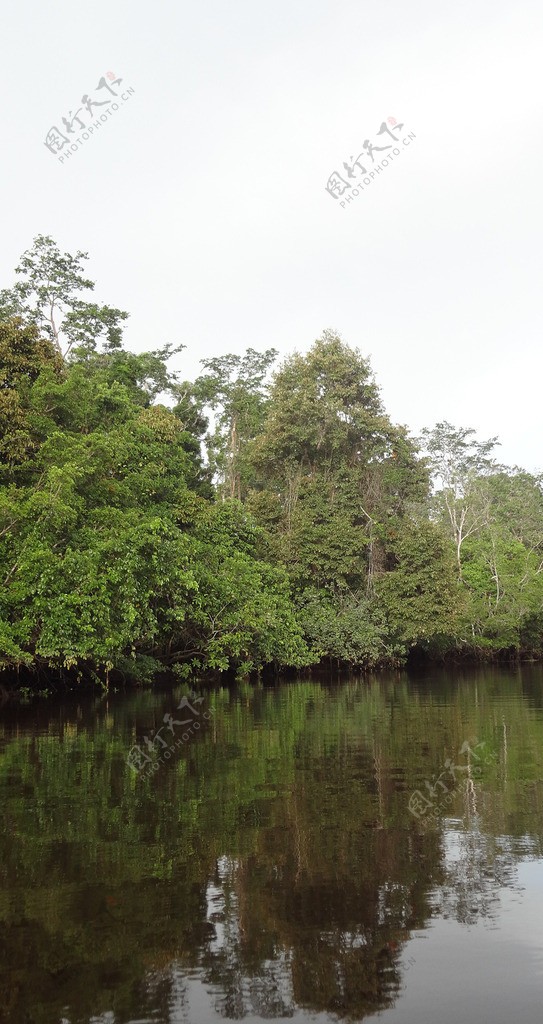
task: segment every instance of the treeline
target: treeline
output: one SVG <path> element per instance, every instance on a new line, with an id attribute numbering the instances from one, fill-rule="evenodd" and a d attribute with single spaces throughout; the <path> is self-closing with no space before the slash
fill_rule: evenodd
<path id="1" fill-rule="evenodd" d="M 539 658 L 543 652 L 543 495 L 541 478 L 495 461 L 496 439 L 477 441 L 474 431 L 440 423 L 417 440 L 387 417 L 368 361 L 329 330 L 303 355 L 295 353 L 277 366 L 275 350 L 203 360 L 201 376 L 188 383 L 167 368 L 182 346 L 135 354 L 122 348 L 123 311 L 81 298 L 94 284 L 83 276 L 84 253 L 62 254 L 51 238 L 39 235 L 16 269 L 18 283 L 0 293 L 0 664 L 9 673 L 59 673 L 106 682 L 112 678 L 149 679 L 163 669 L 181 674 L 232 670 L 241 675 L 260 669 L 336 664 L 364 668 L 403 664 L 413 652 L 433 658 Z"/>

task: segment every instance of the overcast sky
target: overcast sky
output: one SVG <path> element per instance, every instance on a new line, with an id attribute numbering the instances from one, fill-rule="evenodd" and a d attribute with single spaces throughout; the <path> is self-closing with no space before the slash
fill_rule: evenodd
<path id="1" fill-rule="evenodd" d="M 2 115 L 0 288 L 12 285 L 14 265 L 38 233 L 51 234 L 63 251 L 87 250 L 96 299 L 130 311 L 125 343 L 137 351 L 171 341 L 188 346 L 177 365 L 188 378 L 196 375 L 200 358 L 253 348 L 306 349 L 329 326 L 370 358 L 390 416 L 416 431 L 441 419 L 476 428 L 480 436 L 500 435 L 502 460 L 543 469 L 540 437 L 542 301 L 541 293 L 543 4 L 538 0 L 437 3 L 433 0 L 375 2 L 318 0 L 140 3 L 97 0 L 85 5 L 4 0 L 2 7 Z M 346 206 L 325 191 L 329 175 L 363 151 L 364 140 L 380 146 L 393 141 L 375 133 L 390 116 L 405 125 L 400 137 L 417 136 Z M 63 164 L 44 144 L 48 131 L 79 110 L 86 126 L 111 107 L 82 108 L 81 98 L 116 102 L 98 82 L 110 72 L 123 83 L 112 88 L 127 97 Z"/>

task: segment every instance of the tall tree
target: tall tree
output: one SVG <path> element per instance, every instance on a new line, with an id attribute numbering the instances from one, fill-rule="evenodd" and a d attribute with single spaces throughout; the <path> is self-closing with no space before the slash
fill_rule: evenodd
<path id="1" fill-rule="evenodd" d="M 541 480 L 521 470 L 502 471 L 482 478 L 478 484 L 485 497 L 487 516 L 483 526 L 465 541 L 463 560 L 463 579 L 470 596 L 466 643 L 489 650 L 514 650 L 518 652 L 524 647 L 527 625 L 533 633 L 534 623 L 539 622 L 540 638 L 543 603 L 543 493 Z"/>
<path id="2" fill-rule="evenodd" d="M 481 486 L 481 479 L 499 468 L 492 454 L 498 443 L 497 436 L 481 442 L 476 440 L 476 431 L 471 428 L 457 428 L 444 420 L 433 428 L 422 430 L 422 443 L 427 456 L 437 490 L 435 504 L 438 510 L 443 513 L 448 521 L 455 546 L 458 572 L 462 576 L 462 547 L 467 538 L 479 531 L 488 520 L 489 506 L 487 493 Z"/>
<path id="3" fill-rule="evenodd" d="M 106 305 L 101 306 L 81 298 L 81 292 L 94 290 L 94 283 L 83 275 L 83 262 L 89 256 L 80 250 L 74 255 L 62 253 L 50 236 L 38 235 L 34 240 L 33 246 L 23 254 L 15 272 L 20 278 L 12 288 L 0 291 L 0 320 L 6 321 L 18 315 L 25 323 L 33 323 L 52 341 L 60 355 L 67 356 L 75 349 L 94 350 L 100 340 L 110 350 L 121 348 L 122 322 L 128 318 L 128 313 Z"/>
<path id="4" fill-rule="evenodd" d="M 326 331 L 305 356 L 298 354 L 288 357 L 275 376 L 265 428 L 252 447 L 252 460 L 261 480 L 248 499 L 269 526 L 274 520 L 281 550 L 299 585 L 336 580 L 342 586 L 365 586 L 382 566 L 383 548 L 380 540 L 384 521 L 401 514 L 405 504 L 427 495 L 427 474 L 417 461 L 415 448 L 403 428 L 395 427 L 385 413 L 369 362 L 331 331 Z"/>
<path id="5" fill-rule="evenodd" d="M 39 379 L 60 379 L 63 363 L 51 342 L 40 337 L 37 327 L 33 325 L 23 325 L 20 319 L 16 317 L 9 321 L 0 322 L 0 462 L 10 467 L 22 462 L 37 445 L 44 432 L 44 417 L 33 413 L 36 386 Z"/>
<path id="6" fill-rule="evenodd" d="M 247 469 L 246 452 L 248 444 L 262 428 L 268 393 L 267 377 L 278 352 L 272 348 L 261 353 L 249 347 L 244 356 L 233 354 L 202 361 L 202 365 L 207 372 L 196 379 L 192 389 L 192 396 L 212 412 L 214 419 L 214 427 L 206 439 L 210 466 L 217 479 L 219 491 L 223 498 L 244 498 L 247 485 Z"/>
<path id="7" fill-rule="evenodd" d="M 410 506 L 427 498 L 428 476 L 405 429 L 393 425 L 385 413 L 369 362 L 331 331 L 326 331 L 305 356 L 297 353 L 286 360 L 275 375 L 264 430 L 255 440 L 251 452 L 257 482 L 247 497 L 248 505 L 273 537 L 277 557 L 286 564 L 292 580 L 305 631 L 316 653 L 360 664 L 373 664 L 381 659 L 396 658 L 400 652 L 386 644 L 386 622 L 374 598 L 375 580 L 386 570 L 390 552 L 390 537 Z"/>

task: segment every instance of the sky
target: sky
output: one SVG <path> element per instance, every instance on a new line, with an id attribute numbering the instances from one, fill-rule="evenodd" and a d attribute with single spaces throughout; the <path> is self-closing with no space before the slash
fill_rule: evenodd
<path id="1" fill-rule="evenodd" d="M 199 360 L 249 348 L 306 351 L 325 328 L 332 328 L 371 361 L 387 412 L 414 433 L 441 420 L 476 429 L 480 439 L 499 435 L 501 461 L 541 470 L 541 266 L 543 150 L 542 97 L 543 5 L 538 1 L 471 0 L 454 4 L 312 0 L 162 2 L 156 5 L 96 0 L 90 6 L 3 0 L 0 22 L 2 41 L 2 115 L 0 287 L 11 287 L 19 258 L 38 234 L 51 235 L 64 252 L 88 251 L 87 275 L 96 281 L 95 300 L 129 311 L 124 343 L 137 352 L 167 343 L 187 346 L 174 365 L 188 379 L 198 375 Z M 80 124 L 100 124 L 67 158 L 68 145 L 55 154 L 45 144 L 47 133 L 81 111 L 69 140 L 81 138 Z M 374 178 L 352 166 L 363 191 L 342 167 L 363 152 Z M 325 189 L 334 170 L 352 186 L 337 198 Z M 396 142 L 377 130 L 391 118 L 403 125 Z M 391 151 L 363 150 L 365 139 L 373 146 L 393 145 L 393 159 L 382 165 Z M 98 86 L 103 77 L 118 98 Z M 81 97 L 90 97 L 90 114 Z"/>

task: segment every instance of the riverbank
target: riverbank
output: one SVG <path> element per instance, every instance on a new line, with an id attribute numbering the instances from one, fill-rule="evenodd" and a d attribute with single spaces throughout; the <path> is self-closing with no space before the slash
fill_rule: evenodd
<path id="1" fill-rule="evenodd" d="M 386 661 L 370 666 L 351 665 L 329 658 L 301 669 L 284 666 L 264 666 L 261 671 L 241 675 L 232 669 L 221 672 L 209 672 L 187 678 L 183 682 L 188 687 L 212 688 L 218 685 L 233 687 L 244 681 L 254 685 L 259 682 L 270 683 L 280 677 L 287 680 L 296 678 L 311 681 L 339 681 L 348 677 L 363 678 L 386 677 L 392 673 L 406 673 L 415 677 L 447 670 L 474 670 L 486 667 L 517 667 L 543 664 L 543 659 L 512 650 L 498 652 L 458 650 L 436 658 L 431 658 L 425 650 L 415 648 L 405 660 L 393 663 Z M 0 677 L 0 707 L 9 702 L 28 702 L 34 698 L 53 699 L 72 693 L 118 693 L 180 685 L 182 681 L 180 676 L 166 670 L 156 672 L 152 678 L 140 678 L 113 671 L 101 675 L 94 669 L 81 670 L 71 669 L 62 671 L 41 666 L 38 671 L 26 666 L 23 670 L 6 670 Z"/>

